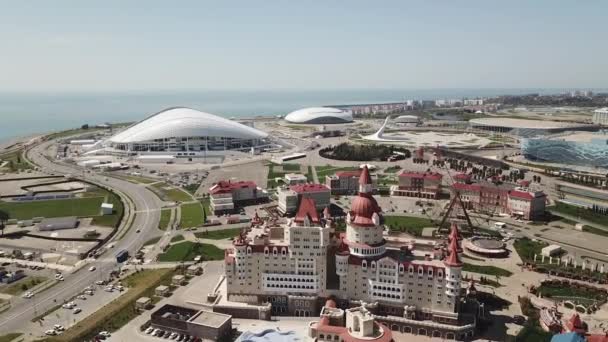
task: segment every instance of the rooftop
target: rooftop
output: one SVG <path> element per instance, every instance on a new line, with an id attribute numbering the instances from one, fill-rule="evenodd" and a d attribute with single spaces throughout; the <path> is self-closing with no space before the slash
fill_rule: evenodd
<path id="1" fill-rule="evenodd" d="M 510 128 L 533 129 L 557 129 L 564 128 L 587 127 L 593 126 L 586 124 L 559 121 L 539 120 L 534 120 L 500 117 L 496 117 L 494 118 L 485 118 L 473 119 L 469 121 L 472 124 L 476 125 L 500 127 Z"/>
<path id="2" fill-rule="evenodd" d="M 239 181 L 235 182 L 229 181 L 220 181 L 212 186 L 208 191 L 212 194 L 226 193 L 231 192 L 236 189 L 242 188 L 257 187 L 256 183 L 252 181 Z"/>
<path id="3" fill-rule="evenodd" d="M 399 175 L 399 177 L 416 178 L 428 179 L 433 180 L 441 180 L 443 176 L 441 174 L 437 173 L 418 172 L 406 171 L 402 171 Z"/>
<path id="4" fill-rule="evenodd" d="M 213 327 L 217 328 L 220 327 L 228 321 L 231 320 L 232 316 L 224 314 L 208 311 L 200 311 L 192 317 L 188 322 L 195 323 L 201 325 Z"/>
<path id="5" fill-rule="evenodd" d="M 291 190 L 297 193 L 315 192 L 320 191 L 329 191 L 329 189 L 326 185 L 322 184 L 300 184 L 296 185 L 290 186 L 290 190 Z"/>

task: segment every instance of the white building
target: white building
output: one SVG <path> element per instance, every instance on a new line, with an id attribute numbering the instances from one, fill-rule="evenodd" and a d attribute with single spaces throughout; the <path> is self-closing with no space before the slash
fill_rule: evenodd
<path id="1" fill-rule="evenodd" d="M 291 185 L 304 184 L 308 182 L 308 181 L 307 177 L 301 174 L 291 173 L 287 173 L 289 174 L 285 174 L 284 178 L 287 185 Z"/>
<path id="2" fill-rule="evenodd" d="M 474 318 L 460 313 L 462 263 L 458 255 L 458 239 L 452 239 L 444 254 L 444 259 L 429 257 L 422 259 L 416 258 L 408 247 L 392 248 L 387 246 L 383 236 L 384 227 L 381 223 L 381 210 L 372 194 L 372 183 L 368 169 L 364 168 L 360 178 L 359 193 L 353 200 L 346 221 L 346 233 L 335 232 L 328 209 L 321 218 L 313 199 L 303 198 L 293 219 L 281 228 L 254 225 L 248 234 L 239 236 L 234 242 L 233 248 L 226 251 L 225 265 L 228 300 L 254 304 L 271 303 L 273 314 L 280 315 L 311 316 L 320 312 L 319 299 L 335 298 L 342 308 L 354 301 L 373 303 L 377 308 L 375 318 L 382 322 L 389 322 L 392 330 L 427 332 L 433 336 L 449 339 L 463 339 L 472 336 L 475 327 Z M 277 229 L 282 229 L 283 234 L 278 234 Z"/>
<path id="3" fill-rule="evenodd" d="M 604 126 L 608 126 L 608 107 L 604 107 L 606 108 L 601 108 L 594 111 L 592 119 L 592 123 Z"/>
<path id="4" fill-rule="evenodd" d="M 243 125 L 237 122 L 211 114 L 188 108 L 178 107 L 164 110 L 149 117 L 133 125 L 121 132 L 111 137 L 104 142 L 104 152 L 130 155 L 147 154 L 171 155 L 180 158 L 194 158 L 222 154 L 226 151 L 233 150 L 248 152 L 253 148 L 268 145 L 268 134 L 251 127 Z"/>
<path id="5" fill-rule="evenodd" d="M 254 181 L 239 181 L 235 182 L 229 181 L 220 181 L 212 186 L 209 190 L 210 198 L 210 203 L 212 210 L 216 214 L 233 212 L 236 206 L 246 204 L 254 204 L 268 200 L 268 192 L 258 187 Z"/>
<path id="6" fill-rule="evenodd" d="M 345 110 L 327 107 L 314 107 L 310 108 L 306 108 L 294 111 L 285 116 L 284 120 L 291 123 L 302 124 L 325 124 L 348 123 L 353 121 L 352 112 L 349 110 Z"/>
<path id="7" fill-rule="evenodd" d="M 278 201 L 278 210 L 283 214 L 291 215 L 295 213 L 303 198 L 312 198 L 314 201 L 318 211 L 322 210 L 330 205 L 331 190 L 326 186 L 321 184 L 299 184 L 291 186 L 279 188 L 277 193 Z"/>
<path id="8" fill-rule="evenodd" d="M 541 251 L 541 255 L 545 256 L 546 257 L 550 257 L 555 255 L 561 252 L 562 250 L 561 246 L 557 245 L 551 245 L 544 247 Z"/>

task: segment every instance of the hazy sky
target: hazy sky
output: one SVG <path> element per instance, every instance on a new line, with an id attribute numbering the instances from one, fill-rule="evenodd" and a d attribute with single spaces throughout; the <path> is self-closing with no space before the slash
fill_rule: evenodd
<path id="1" fill-rule="evenodd" d="M 0 91 L 22 91 L 191 89 L 378 88 L 575 88 L 608 88 L 608 0 L 567 1 L 469 1 L 465 0 L 421 1 L 186 1 L 3 1 L 0 6 Z"/>

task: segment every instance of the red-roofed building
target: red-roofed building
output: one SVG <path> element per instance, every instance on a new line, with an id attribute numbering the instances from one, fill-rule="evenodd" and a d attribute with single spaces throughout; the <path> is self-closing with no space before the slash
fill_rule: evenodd
<path id="1" fill-rule="evenodd" d="M 357 194 L 359 187 L 359 180 L 362 170 L 354 170 L 352 171 L 339 171 L 332 175 L 327 175 L 325 181 L 326 186 L 331 189 L 331 195 L 348 195 Z M 377 176 L 369 174 L 372 182 L 372 188 L 373 192 L 377 192 Z"/>
<path id="2" fill-rule="evenodd" d="M 391 196 L 400 196 L 417 197 L 431 199 L 437 199 L 441 191 L 442 174 L 436 173 L 428 173 L 405 171 L 405 170 L 398 174 L 399 184 L 391 187 Z"/>
<path id="3" fill-rule="evenodd" d="M 376 322 L 372 314 L 364 307 L 356 307 L 344 310 L 336 308 L 334 301 L 332 306 L 329 300 L 321 312 L 321 316 L 318 322 L 311 322 L 309 328 L 309 337 L 314 341 L 327 341 L 331 342 L 335 341 L 342 342 L 394 342 L 392 332 L 386 325 Z"/>
<path id="4" fill-rule="evenodd" d="M 330 205 L 330 201 L 331 193 L 329 188 L 322 184 L 300 184 L 296 185 L 293 185 L 289 187 L 283 187 L 279 188 L 277 193 L 278 201 L 278 211 L 285 215 L 293 215 L 296 211 L 303 198 L 312 198 L 316 206 L 317 210 L 321 211 L 322 210 Z"/>
<path id="5" fill-rule="evenodd" d="M 510 189 L 505 187 L 489 184 L 484 185 L 475 183 L 471 184 L 457 183 L 452 184 L 452 194 L 458 191 L 465 207 L 482 213 L 503 214 L 507 214 L 527 220 L 535 220 L 542 217 L 545 211 L 546 195 L 541 191 L 533 191 L 523 188 Z"/>
<path id="6" fill-rule="evenodd" d="M 264 190 L 258 187 L 255 182 L 249 181 L 239 181 L 235 182 L 229 181 L 220 181 L 209 188 L 210 200 L 210 204 L 212 209 L 215 214 L 232 213 L 238 205 L 252 204 L 267 201 L 268 199 L 268 193 Z"/>
<path id="7" fill-rule="evenodd" d="M 471 183 L 472 176 L 470 175 L 472 174 L 462 173 L 458 173 L 453 177 L 455 182 L 460 183 L 464 183 L 468 184 Z"/>

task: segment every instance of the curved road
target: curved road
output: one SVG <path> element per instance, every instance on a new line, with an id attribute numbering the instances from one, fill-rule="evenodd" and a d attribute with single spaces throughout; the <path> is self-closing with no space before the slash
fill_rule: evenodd
<path id="1" fill-rule="evenodd" d="M 110 271 L 117 266 L 115 258 L 115 253 L 125 248 L 132 255 L 152 236 L 157 235 L 162 201 L 148 189 L 141 185 L 135 184 L 123 180 L 90 173 L 82 179 L 105 186 L 128 196 L 131 200 L 134 206 L 129 209 L 125 205 L 125 213 L 129 210 L 136 213 L 132 226 L 120 240 L 115 240 L 120 236 L 121 232 L 115 235 L 113 239 L 114 247 L 95 260 L 91 260 L 88 265 L 66 276 L 64 281 L 30 299 L 12 298 L 12 308 L 0 315 L 0 331 L 8 332 L 23 331 L 34 317 L 65 301 L 82 292 L 85 287 L 92 284 L 97 280 L 107 279 Z M 32 148 L 27 153 L 27 158 L 47 172 L 80 176 L 84 171 L 76 166 L 52 162 L 43 155 L 53 141 L 46 141 Z M 88 271 L 90 266 L 94 266 L 98 269 L 93 272 Z M 137 233 L 137 229 L 142 230 Z"/>

